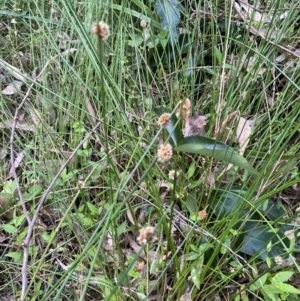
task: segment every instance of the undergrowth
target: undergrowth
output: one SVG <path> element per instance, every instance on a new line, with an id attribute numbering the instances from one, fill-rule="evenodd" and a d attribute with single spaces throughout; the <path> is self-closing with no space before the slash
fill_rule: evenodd
<path id="1" fill-rule="evenodd" d="M 6 1 L 0 5 L 0 37 L 2 46 L 0 59 L 1 105 L 0 191 L 1 253 L 0 300 L 297 300 L 300 293 L 298 256 L 299 142 L 300 119 L 299 38 L 300 7 L 297 1 L 178 1 L 152 0 L 79 2 L 53 0 L 45 1 L 23 0 L 18 2 Z"/>

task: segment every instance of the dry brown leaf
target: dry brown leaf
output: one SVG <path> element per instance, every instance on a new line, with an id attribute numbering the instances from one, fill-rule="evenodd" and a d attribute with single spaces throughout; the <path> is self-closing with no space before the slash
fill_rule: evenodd
<path id="1" fill-rule="evenodd" d="M 11 205 L 9 200 L 3 196 L 0 196 L 0 208 L 2 212 L 1 214 L 1 218 L 6 218 L 4 219 L 10 220 L 14 217 L 13 216 L 14 207 L 12 206 Z M 9 205 L 9 208 L 5 208 L 8 207 Z M 6 209 L 8 210 L 5 210 Z"/>
<path id="2" fill-rule="evenodd" d="M 40 114 L 38 110 L 30 106 L 27 106 L 27 111 L 28 109 L 31 118 L 36 128 L 37 127 L 38 127 L 42 119 Z"/>
<path id="3" fill-rule="evenodd" d="M 15 80 L 16 81 L 14 81 L 7 86 L 6 88 L 2 90 L 2 94 L 7 95 L 12 95 L 19 91 L 23 84 L 23 82 Z"/>
<path id="4" fill-rule="evenodd" d="M 22 130 L 34 132 L 36 131 L 35 127 L 32 125 L 30 125 L 25 122 L 23 123 L 17 122 L 16 124 L 16 128 L 20 130 Z M 11 128 L 13 124 L 13 120 L 5 120 L 2 122 L 0 122 L 0 129 L 3 128 Z"/>
<path id="5" fill-rule="evenodd" d="M 240 146 L 240 151 L 238 152 L 242 155 L 243 155 L 247 146 L 248 145 L 251 133 L 251 129 L 250 122 L 244 118 L 242 117 L 240 117 L 239 122 L 237 128 L 236 134 L 237 140 Z"/>
<path id="6" fill-rule="evenodd" d="M 143 261 L 139 261 L 136 266 L 135 270 L 138 272 L 141 272 L 146 266 L 145 262 Z"/>
<path id="7" fill-rule="evenodd" d="M 177 300 L 180 301 L 192 301 L 191 294 L 192 293 L 187 293 L 183 295 Z"/>
<path id="8" fill-rule="evenodd" d="M 210 169 L 209 172 L 207 179 L 206 186 L 208 188 L 213 188 L 215 183 L 215 178 L 213 173 Z"/>
<path id="9" fill-rule="evenodd" d="M 140 255 L 140 257 L 151 262 L 157 257 L 157 253 L 156 252 L 152 250 L 148 250 L 147 252 L 147 256 L 144 255 L 146 254 L 142 252 Z M 140 252 L 141 248 L 143 248 L 143 247 L 139 245 L 129 236 L 128 237 L 128 242 L 130 246 L 134 251 L 136 254 Z"/>
<path id="10" fill-rule="evenodd" d="M 200 116 L 193 118 L 192 117 L 188 118 L 185 124 L 185 129 L 184 127 L 183 133 L 184 137 L 186 137 L 194 135 L 200 135 L 204 136 L 206 135 L 205 126 L 207 123 L 208 122 L 207 117 L 200 115 Z"/>
<path id="11" fill-rule="evenodd" d="M 25 151 L 20 152 L 17 156 L 16 158 L 15 156 L 14 163 L 15 169 L 17 169 L 23 160 L 25 156 Z M 8 177 L 12 177 L 13 175 L 13 169 L 11 168 L 9 172 L 9 173 Z"/>
<path id="12" fill-rule="evenodd" d="M 263 27 L 259 29 L 258 32 L 260 36 L 263 36 L 270 39 L 276 39 L 280 33 L 279 29 L 275 28 L 272 28 L 272 32 L 268 27 Z"/>
<path id="13" fill-rule="evenodd" d="M 235 7 L 237 11 L 245 17 L 245 19 L 251 20 L 255 22 L 257 22 L 270 23 L 271 21 L 267 16 L 261 13 L 254 7 L 245 2 L 241 1 L 239 3 L 235 2 Z"/>

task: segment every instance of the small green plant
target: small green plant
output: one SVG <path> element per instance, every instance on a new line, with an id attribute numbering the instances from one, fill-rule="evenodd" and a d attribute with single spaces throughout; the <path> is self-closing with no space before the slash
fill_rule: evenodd
<path id="1" fill-rule="evenodd" d="M 290 271 L 279 271 L 273 274 L 266 273 L 250 285 L 249 289 L 253 292 L 258 291 L 264 296 L 265 300 L 269 300 L 273 301 L 282 300 L 292 301 L 299 300 L 300 290 L 291 285 L 287 283 L 294 274 L 294 272 Z"/>

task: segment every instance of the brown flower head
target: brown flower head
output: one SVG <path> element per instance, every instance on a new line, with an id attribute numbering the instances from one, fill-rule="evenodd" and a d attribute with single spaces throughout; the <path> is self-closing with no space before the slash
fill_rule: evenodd
<path id="1" fill-rule="evenodd" d="M 176 116 L 178 117 L 181 116 L 181 118 L 185 121 L 189 118 L 191 111 L 191 103 L 190 99 L 186 98 L 184 102 L 182 102 L 181 106 L 180 104 L 176 112 Z"/>
<path id="2" fill-rule="evenodd" d="M 206 218 L 207 214 L 207 213 L 206 209 L 199 211 L 198 214 L 199 218 L 202 219 Z"/>
<path id="3" fill-rule="evenodd" d="M 171 158 L 173 153 L 172 146 L 169 144 L 165 144 L 167 145 L 161 145 L 159 149 L 158 150 L 157 157 L 158 155 L 158 162 L 164 163 L 165 162 L 169 161 Z"/>
<path id="4" fill-rule="evenodd" d="M 150 226 L 148 226 L 145 228 L 140 229 L 138 239 L 137 237 L 137 242 L 138 240 L 139 244 L 143 244 L 152 243 L 156 241 L 157 239 L 156 231 L 154 227 Z"/>
<path id="5" fill-rule="evenodd" d="M 109 38 L 110 34 L 110 29 L 108 25 L 103 21 L 100 21 L 100 22 L 93 25 L 92 29 L 92 33 L 97 36 L 102 40 L 105 40 Z"/>
<path id="6" fill-rule="evenodd" d="M 168 126 L 170 123 L 170 116 L 172 116 L 168 113 L 163 113 L 158 119 L 157 123 L 160 127 L 164 126 Z"/>

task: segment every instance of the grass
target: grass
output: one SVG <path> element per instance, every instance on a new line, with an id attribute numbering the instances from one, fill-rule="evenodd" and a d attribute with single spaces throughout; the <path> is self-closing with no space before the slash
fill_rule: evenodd
<path id="1" fill-rule="evenodd" d="M 16 5 L 6 0 L 0 7 L 0 37 L 2 46 L 0 60 L 2 91 L 17 79 L 23 83 L 22 87 L 0 96 L 1 113 L 0 218 L 1 223 L 0 300 L 293 300 L 297 300 L 299 272 L 297 238 L 298 217 L 299 117 L 299 6 L 297 1 L 251 2 L 270 21 L 263 23 L 250 16 L 246 23 L 237 12 L 234 2 L 227 4 L 221 1 L 183 1 L 178 7 L 180 11 L 180 29 L 187 34 L 177 45 L 171 45 L 172 15 L 168 9 L 170 28 L 162 30 L 155 8 L 155 1 L 108 1 L 86 2 L 21 0 Z M 164 164 L 157 162 L 157 151 L 160 143 L 172 142 L 172 134 L 180 135 L 182 122 L 176 119 L 169 132 L 157 127 L 156 107 L 175 112 L 180 100 L 187 98 L 192 101 L 192 115 L 203 114 L 207 117 L 206 135 L 239 151 L 236 129 L 240 116 L 255 121 L 244 156 L 258 174 L 233 166 L 229 167 L 222 156 L 214 159 L 214 148 L 209 156 L 173 151 L 172 159 Z M 101 20 L 110 24 L 111 36 L 104 43 L 91 34 L 92 25 Z M 140 230 L 147 226 L 154 226 L 156 241 L 142 246 L 138 242 Z M 10 142 L 13 137 L 15 175 L 11 163 Z M 286 230 L 294 232 L 295 238 L 287 238 Z M 287 259 L 288 264 L 278 264 L 278 258 Z M 23 248 L 26 235 L 31 246 Z M 171 170 L 175 171 L 175 179 L 168 177 Z M 28 223 L 27 213 L 30 220 L 36 215 L 35 223 Z M 141 20 L 147 21 L 147 27 L 140 27 Z M 19 108 L 17 124 L 13 119 Z M 259 30 L 260 36 L 254 34 L 253 30 Z M 28 263 L 24 262 L 28 250 Z"/>

